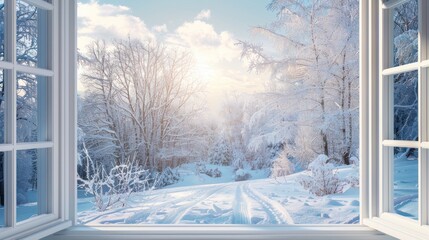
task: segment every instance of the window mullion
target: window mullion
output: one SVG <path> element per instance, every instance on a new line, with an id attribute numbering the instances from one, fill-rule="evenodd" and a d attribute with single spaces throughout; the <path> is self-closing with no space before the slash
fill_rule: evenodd
<path id="1" fill-rule="evenodd" d="M 380 191 L 379 202 L 380 206 L 379 210 L 379 214 L 390 211 L 391 195 L 390 180 L 391 170 L 390 172 L 391 165 L 389 160 L 391 151 L 389 147 L 383 147 L 382 145 L 383 141 L 391 139 L 391 119 L 392 111 L 390 110 L 392 103 L 391 82 L 391 76 L 384 76 L 381 70 L 379 74 L 380 94 L 380 129 L 379 142 L 380 150 L 379 154 L 380 166 L 379 170 L 380 172 L 379 178 L 380 184 Z M 386 69 L 390 66 L 389 62 L 391 49 L 393 49 L 390 39 L 392 33 L 389 22 L 391 18 L 390 11 L 379 8 L 379 21 L 381 26 L 379 30 L 380 42 L 380 69 Z"/>
<path id="2" fill-rule="evenodd" d="M 428 187 L 429 163 L 428 161 L 429 153 L 428 149 L 419 148 L 419 153 L 419 205 L 419 223 L 422 225 L 428 225 L 428 202 L 429 198 L 428 193 L 429 189 Z M 418 82 L 419 92 L 419 140 L 421 142 L 428 142 L 428 104 L 428 76 L 427 69 L 420 65 Z M 428 11 L 429 6 L 428 1 L 419 1 L 419 49 L 418 60 L 420 64 L 425 60 L 427 60 L 428 40 L 427 42 L 428 32 Z"/>
<path id="3" fill-rule="evenodd" d="M 16 148 L 15 150 L 17 136 L 16 129 L 16 72 L 14 66 L 11 70 L 7 70 L 6 74 L 7 90 L 7 98 L 8 102 L 7 107 L 7 142 L 13 145 L 13 150 L 6 153 L 5 170 L 5 178 L 6 182 L 5 191 L 6 195 L 5 202 L 5 206 L 6 226 L 13 227 L 16 225 L 16 161 Z M 16 63 L 16 0 L 12 0 L 8 1 L 5 1 L 6 19 L 5 18 L 6 26 L 5 48 L 6 52 L 6 60 L 12 63 L 13 67 Z"/>

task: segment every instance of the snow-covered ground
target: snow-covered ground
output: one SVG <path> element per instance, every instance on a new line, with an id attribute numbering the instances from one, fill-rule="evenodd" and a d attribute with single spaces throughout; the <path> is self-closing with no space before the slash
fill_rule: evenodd
<path id="1" fill-rule="evenodd" d="M 91 196 L 86 196 L 82 191 L 78 191 L 78 220 L 80 224 L 230 224 L 342 224 L 359 223 L 359 188 L 350 188 L 343 193 L 319 197 L 312 195 L 299 184 L 296 179 L 307 172 L 300 172 L 277 179 L 267 178 L 267 172 L 262 170 L 248 171 L 252 176 L 252 180 L 235 182 L 233 168 L 208 165 L 207 168 L 218 168 L 222 173 L 222 177 L 212 178 L 204 174 L 195 174 L 195 164 L 183 165 L 179 170 L 182 177 L 181 181 L 165 188 L 132 195 L 127 206 L 102 212 L 95 211 Z M 418 161 L 409 158 L 399 157 L 395 160 L 394 179 L 395 211 L 399 214 L 416 219 L 418 207 L 417 175 Z M 26 194 L 31 201 L 17 206 L 17 220 L 21 221 L 37 215 L 36 192 L 31 191 Z M 341 167 L 338 172 L 339 176 L 345 176 L 356 175 L 359 170 L 355 167 Z M 0 206 L 0 227 L 3 223 L 4 208 Z"/>
<path id="2" fill-rule="evenodd" d="M 235 182 L 231 179 L 233 169 L 229 167 L 221 167 L 222 178 L 211 178 L 205 175 L 195 175 L 192 165 L 181 169 L 182 181 L 163 189 L 155 190 L 144 193 L 134 193 L 129 202 L 129 206 L 114 209 L 103 212 L 98 212 L 92 209 L 91 198 L 80 198 L 78 202 L 78 221 L 82 224 L 228 224 L 326 224 L 359 223 L 359 213 L 358 188 L 350 188 L 345 193 L 319 197 L 313 196 L 298 183 L 297 179 L 303 172 L 276 179 L 267 178 L 263 171 L 249 171 L 255 179 L 245 181 Z M 340 175 L 356 174 L 357 169 L 350 168 L 340 169 Z"/>

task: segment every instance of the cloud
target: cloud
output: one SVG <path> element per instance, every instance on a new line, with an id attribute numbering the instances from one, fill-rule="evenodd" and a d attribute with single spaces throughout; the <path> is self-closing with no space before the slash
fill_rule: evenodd
<path id="1" fill-rule="evenodd" d="M 257 77 L 252 73 L 248 73 L 248 67 L 247 63 L 241 60 L 241 47 L 236 44 L 237 40 L 231 31 L 216 31 L 213 25 L 201 20 L 194 20 L 190 22 L 186 22 L 181 25 L 172 33 L 168 35 L 166 42 L 170 45 L 176 46 L 176 48 L 181 47 L 185 50 L 191 52 L 195 60 L 194 73 L 195 77 L 207 84 L 206 86 L 210 93 L 207 93 L 207 100 L 213 108 L 219 107 L 217 100 L 223 96 L 227 92 L 231 92 L 254 93 L 262 90 L 264 82 L 265 76 L 261 75 Z"/>
<path id="2" fill-rule="evenodd" d="M 203 10 L 200 12 L 198 14 L 195 18 L 195 20 L 207 20 L 211 17 L 211 13 L 210 9 L 207 9 Z"/>
<path id="3" fill-rule="evenodd" d="M 166 24 L 162 24 L 164 25 L 157 25 L 152 27 L 152 30 L 158 33 L 163 33 L 168 32 L 168 29 Z"/>
<path id="4" fill-rule="evenodd" d="M 124 6 L 120 6 L 109 4 L 101 4 L 95 1 L 88 3 L 78 3 L 78 47 L 81 51 L 85 50 L 86 46 L 95 40 L 104 40 L 108 41 L 116 39 L 123 39 L 129 37 L 145 40 L 149 39 L 151 40 L 155 40 L 154 34 L 149 30 L 144 22 L 139 18 L 131 14 L 130 8 Z"/>

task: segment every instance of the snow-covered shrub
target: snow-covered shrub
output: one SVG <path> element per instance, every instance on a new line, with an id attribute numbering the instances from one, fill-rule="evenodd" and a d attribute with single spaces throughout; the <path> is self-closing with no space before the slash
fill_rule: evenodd
<path id="1" fill-rule="evenodd" d="M 206 170 L 205 174 L 213 178 L 218 178 L 222 176 L 222 172 L 217 168 L 213 169 L 210 169 Z"/>
<path id="2" fill-rule="evenodd" d="M 196 166 L 196 171 L 195 169 L 196 174 L 206 174 L 204 173 L 208 170 L 207 169 L 205 164 L 201 162 L 197 162 L 195 166 Z"/>
<path id="3" fill-rule="evenodd" d="M 308 167 L 309 175 L 303 176 L 299 179 L 299 183 L 306 189 L 317 196 L 321 196 L 338 193 L 342 192 L 344 187 L 347 183 L 341 180 L 340 179 L 337 174 L 337 170 L 334 165 L 334 164 L 327 162 L 330 159 L 325 155 L 319 155 L 314 161 L 310 163 Z"/>
<path id="4" fill-rule="evenodd" d="M 85 161 L 85 170 L 86 176 L 82 178 L 79 174 L 77 175 L 78 187 L 84 189 L 86 193 L 92 195 L 94 199 L 94 204 L 97 210 L 101 212 L 116 206 L 125 206 L 130 195 L 134 192 L 147 190 L 150 186 L 150 173 L 142 167 L 135 164 L 136 161 L 129 160 L 126 164 L 115 166 L 108 171 L 106 169 L 104 165 L 95 163 L 89 155 L 84 143 L 83 145 L 83 153 L 81 162 Z"/>
<path id="5" fill-rule="evenodd" d="M 243 169 L 238 169 L 235 174 L 235 181 L 243 181 L 247 180 L 251 178 L 251 174 L 246 171 Z"/>
<path id="6" fill-rule="evenodd" d="M 26 194 L 24 194 L 21 192 L 17 192 L 16 196 L 17 200 L 16 199 L 18 206 L 19 204 L 23 204 L 27 203 L 27 199 L 25 195 Z"/>
<path id="7" fill-rule="evenodd" d="M 154 186 L 156 188 L 161 188 L 166 186 L 171 185 L 179 181 L 180 179 L 180 175 L 177 170 L 173 170 L 169 167 L 166 167 L 156 178 L 156 180 Z"/>
<path id="8" fill-rule="evenodd" d="M 293 164 L 288 158 L 286 151 L 282 151 L 273 162 L 271 170 L 271 176 L 272 178 L 283 177 L 291 174 L 294 173 L 295 169 Z"/>
<path id="9" fill-rule="evenodd" d="M 350 163 L 356 166 L 359 166 L 359 159 L 358 158 L 353 156 L 353 157 L 350 158 Z"/>
<path id="10" fill-rule="evenodd" d="M 110 171 L 107 179 L 108 187 L 114 197 L 117 198 L 117 202 L 122 202 L 123 207 L 126 203 L 126 201 L 133 192 L 139 192 L 144 191 L 150 188 L 148 178 L 149 180 L 149 172 L 142 167 L 137 165 L 132 162 L 128 162 L 128 164 L 124 164 L 113 167 Z"/>

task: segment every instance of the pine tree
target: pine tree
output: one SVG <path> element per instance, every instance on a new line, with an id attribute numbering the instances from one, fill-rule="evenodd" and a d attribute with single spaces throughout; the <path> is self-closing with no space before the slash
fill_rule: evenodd
<path id="1" fill-rule="evenodd" d="M 226 140 L 222 137 L 218 139 L 218 140 L 213 147 L 209 155 L 209 162 L 216 165 L 220 165 L 227 166 L 231 165 L 232 161 L 232 151 L 229 145 Z"/>

